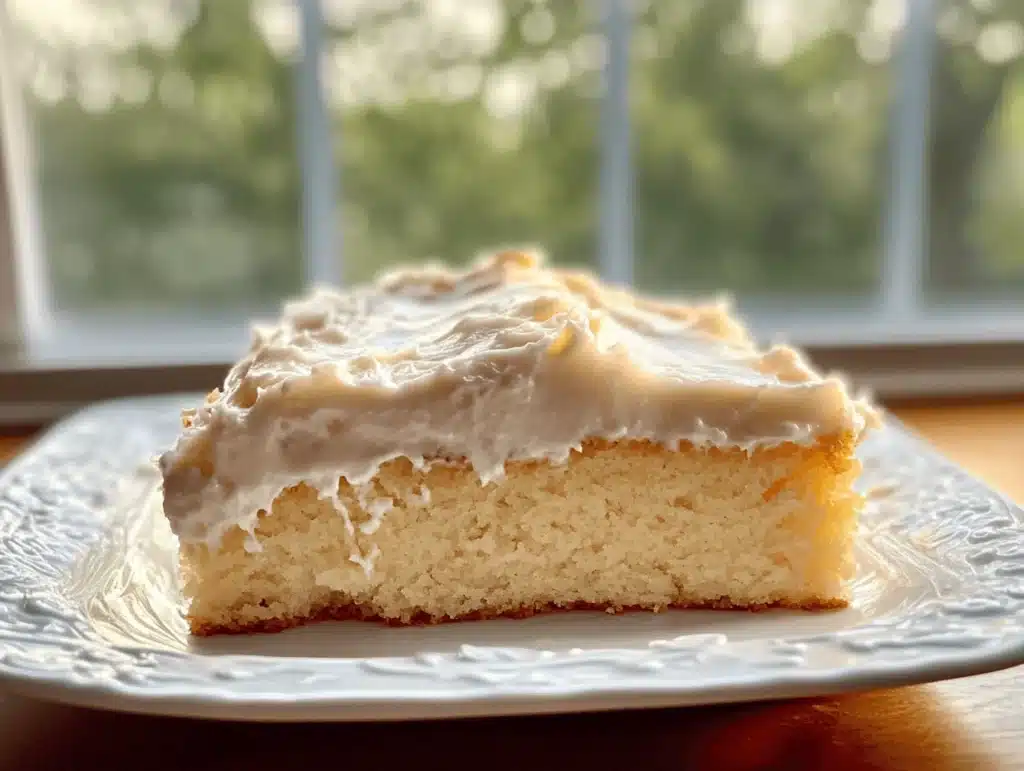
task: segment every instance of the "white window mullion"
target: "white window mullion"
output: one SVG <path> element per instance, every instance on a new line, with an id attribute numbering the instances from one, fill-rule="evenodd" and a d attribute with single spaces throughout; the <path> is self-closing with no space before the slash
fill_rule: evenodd
<path id="1" fill-rule="evenodd" d="M 28 347 L 48 334 L 52 325 L 51 298 L 44 258 L 38 201 L 34 147 L 31 141 L 23 91 L 14 68 L 13 33 L 3 7 L 0 3 L 0 178 L 0 282 L 5 285 L 0 286 L 0 344 L 8 343 Z"/>
<path id="2" fill-rule="evenodd" d="M 297 70 L 296 96 L 297 100 L 298 142 L 302 191 L 302 211 L 304 278 L 307 283 L 339 284 L 342 278 L 341 236 L 336 229 L 337 169 L 333 161 L 332 134 L 321 78 L 324 23 L 320 0 L 298 0 L 300 19 L 300 49 Z"/>
<path id="3" fill-rule="evenodd" d="M 0 111 L 0 354 L 8 346 L 19 347 L 23 342 L 23 335 L 19 313 L 18 292 L 19 274 L 14 263 L 16 252 L 13 217 L 13 198 L 7 169 L 2 111 Z"/>
<path id="4" fill-rule="evenodd" d="M 633 191 L 631 157 L 629 94 L 629 44 L 631 32 L 631 19 L 626 0 L 604 0 L 604 28 L 607 51 L 604 72 L 604 90 L 601 114 L 601 151 L 599 249 L 601 274 L 609 281 L 626 284 L 633 279 Z"/>
<path id="5" fill-rule="evenodd" d="M 890 185 L 887 195 L 883 250 L 883 297 L 885 314 L 895 321 L 911 320 L 921 312 L 925 262 L 927 256 L 928 208 L 928 160 L 931 87 L 936 32 L 934 0 L 906 0 L 907 16 L 895 62 L 895 85 L 891 117 L 889 153 Z"/>

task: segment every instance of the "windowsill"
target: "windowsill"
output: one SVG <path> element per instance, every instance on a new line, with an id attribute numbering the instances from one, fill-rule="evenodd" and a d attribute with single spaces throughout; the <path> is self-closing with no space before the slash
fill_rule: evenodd
<path id="1" fill-rule="evenodd" d="M 56 334 L 36 340 L 21 356 L 0 350 L 0 425 L 47 423 L 93 401 L 149 394 L 209 390 L 221 381 L 228 366 L 247 348 L 250 313 L 194 316 L 116 313 L 112 314 L 76 314 L 54 319 Z M 878 308 L 803 308 L 799 313 L 748 305 L 743 314 L 764 341 L 782 340 L 803 347 L 821 369 L 845 371 L 854 384 L 885 398 L 903 398 L 1024 393 L 1024 312 L 986 307 L 984 317 L 975 309 L 948 310 L 906 322 L 885 319 Z M 272 319 L 273 312 L 255 315 Z"/>
<path id="2" fill-rule="evenodd" d="M 214 314 L 207 310 L 157 314 L 141 311 L 58 313 L 51 321 L 50 328 L 31 340 L 21 358 L 21 368 L 74 370 L 103 368 L 188 366 L 218 364 L 234 361 L 247 347 L 251 320 L 255 318 L 273 319 L 277 311 L 239 311 Z"/>

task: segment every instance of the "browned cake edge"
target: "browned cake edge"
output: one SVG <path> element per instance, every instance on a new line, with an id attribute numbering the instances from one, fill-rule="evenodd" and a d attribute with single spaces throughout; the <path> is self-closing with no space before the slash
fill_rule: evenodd
<path id="1" fill-rule="evenodd" d="M 421 611 L 408 621 L 380 616 L 370 607 L 352 603 L 344 603 L 325 606 L 308 615 L 294 617 L 265 619 L 248 623 L 226 624 L 209 624 L 194 618 L 189 618 L 192 635 L 207 636 L 225 634 L 274 633 L 316 622 L 353 620 L 377 622 L 392 627 L 437 625 L 447 623 L 500 619 L 522 619 L 540 615 L 577 611 L 601 611 L 616 615 L 634 612 L 660 612 L 671 609 L 708 610 L 745 610 L 749 612 L 761 612 L 777 609 L 816 611 L 844 609 L 848 606 L 848 601 L 841 598 L 815 598 L 803 602 L 781 601 L 768 604 L 750 604 L 734 603 L 727 598 L 697 603 L 682 602 L 659 606 L 632 605 L 622 606 L 605 603 L 575 602 L 567 604 L 547 603 L 510 609 L 486 608 L 458 616 L 434 616 Z"/>

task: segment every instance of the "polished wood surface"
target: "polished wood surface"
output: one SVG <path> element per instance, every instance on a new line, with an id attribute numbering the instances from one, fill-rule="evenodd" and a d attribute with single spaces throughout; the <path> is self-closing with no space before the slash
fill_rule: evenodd
<path id="1" fill-rule="evenodd" d="M 28 442 L 29 437 L 25 436 L 0 436 L 0 466 L 4 465 L 8 460 L 14 456 L 16 452 Z"/>
<path id="2" fill-rule="evenodd" d="M 268 725 L 208 722 L 120 715 L 47 704 L 9 693 L 0 694 L 0 769 L 218 769 L 365 768 L 398 766 L 485 769 L 557 768 L 688 769 L 743 771 L 758 769 L 854 769 L 947 771 L 973 769 L 1024 769 L 1024 666 L 997 673 L 941 683 L 830 698 L 719 707 L 582 715 L 404 724 L 346 725 Z M 1024 402 L 1015 403 L 899 408 L 895 414 L 959 463 L 1019 502 L 1024 503 Z M 0 438 L 0 463 L 26 440 Z"/>

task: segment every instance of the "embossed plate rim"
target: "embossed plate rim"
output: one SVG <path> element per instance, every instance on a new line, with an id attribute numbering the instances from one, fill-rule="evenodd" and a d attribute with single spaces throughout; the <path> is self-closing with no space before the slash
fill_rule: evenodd
<path id="1" fill-rule="evenodd" d="M 1024 515 L 1019 508 L 937 455 L 922 442 L 890 425 L 874 440 L 883 454 L 904 459 L 897 475 L 900 493 L 917 502 L 892 521 L 949 527 L 942 554 L 959 572 L 958 594 L 930 600 L 910 610 L 837 632 L 775 640 L 731 640 L 713 632 L 652 646 L 558 653 L 527 648 L 461 648 L 458 653 L 399 658 L 336 659 L 196 654 L 117 648 L 101 640 L 59 590 L 60 577 L 104 530 L 100 511 L 109 504 L 115 483 L 174 434 L 178 407 L 196 397 L 152 397 L 96 405 L 57 425 L 0 474 L 0 682 L 25 693 L 64 702 L 132 712 L 262 720 L 374 720 L 589 711 L 627 707 L 677 706 L 817 695 L 978 674 L 1024 662 Z M 940 517 L 951 500 L 962 500 L 957 529 Z M 937 512 L 922 508 L 933 497 Z"/>

